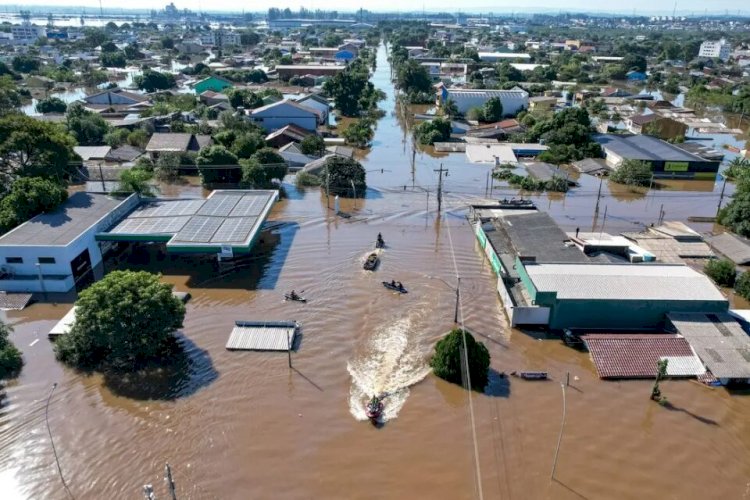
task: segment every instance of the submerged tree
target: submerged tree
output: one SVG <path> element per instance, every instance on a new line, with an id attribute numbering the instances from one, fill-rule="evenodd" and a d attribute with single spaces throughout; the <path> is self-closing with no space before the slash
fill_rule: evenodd
<path id="1" fill-rule="evenodd" d="M 322 172 L 320 176 L 323 186 L 327 187 L 331 193 L 347 196 L 358 197 L 364 197 L 367 186 L 365 181 L 366 175 L 364 167 L 357 161 L 351 158 L 335 155 L 327 158 Z"/>
<path id="2" fill-rule="evenodd" d="M 12 331 L 11 327 L 0 321 L 0 379 L 10 378 L 17 375 L 21 370 L 23 363 L 22 355 L 15 345 L 10 341 L 9 336 Z"/>
<path id="3" fill-rule="evenodd" d="M 164 362 L 175 342 L 174 332 L 182 326 L 185 310 L 183 303 L 172 294 L 172 285 L 161 283 L 158 275 L 142 271 L 113 271 L 81 293 L 76 303 L 76 319 L 70 331 L 56 342 L 55 349 L 57 358 L 67 364 L 80 368 L 100 370 L 135 371 L 150 364 Z"/>
<path id="4" fill-rule="evenodd" d="M 472 389 L 482 391 L 488 382 L 490 361 L 490 355 L 485 345 L 481 342 L 477 342 L 469 332 L 456 328 L 451 331 L 447 336 L 439 341 L 435 347 L 435 353 L 430 361 L 430 365 L 436 375 L 450 382 L 458 384 L 465 384 L 461 358 L 464 356 L 464 336 L 466 347 L 466 357 L 468 361 L 468 371 Z"/>
<path id="5" fill-rule="evenodd" d="M 656 379 L 652 388 L 651 397 L 652 401 L 661 402 L 666 401 L 666 397 L 663 397 L 660 389 L 659 382 L 665 378 L 667 374 L 668 361 L 666 358 L 661 360 L 657 361 L 657 374 Z"/>

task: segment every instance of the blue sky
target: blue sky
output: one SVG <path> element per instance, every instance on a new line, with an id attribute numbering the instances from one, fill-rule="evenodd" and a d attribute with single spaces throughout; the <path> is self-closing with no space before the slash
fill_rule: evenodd
<path id="1" fill-rule="evenodd" d="M 503 0 L 468 0 L 464 2 L 457 2 L 453 0 L 433 0 L 422 2 L 404 2 L 400 0 L 355 1 L 343 3 L 339 0 L 310 0 L 303 2 L 296 0 L 289 1 L 285 0 L 242 2 L 234 0 L 176 0 L 175 5 L 179 8 L 241 11 L 243 7 L 249 11 L 263 11 L 272 6 L 297 10 L 301 4 L 309 9 L 344 10 L 353 11 L 361 7 L 376 11 L 393 11 L 404 10 L 408 5 L 408 10 L 421 10 L 423 6 L 428 11 L 444 11 L 455 12 L 458 7 L 464 12 L 472 11 L 477 12 L 523 12 L 549 10 L 558 11 L 612 11 L 631 14 L 635 8 L 636 14 L 671 14 L 674 7 L 673 0 L 632 0 L 626 3 L 614 2 L 608 5 L 588 0 L 539 0 L 530 5 L 523 2 Z M 677 0 L 677 15 L 702 15 L 707 7 L 710 13 L 724 13 L 727 9 L 730 14 L 736 14 L 739 9 L 743 15 L 750 15 L 750 3 L 740 0 Z M 22 2 L 0 0 L 0 5 L 16 5 L 33 6 L 42 5 L 99 7 L 99 0 L 26 0 Z M 125 2 L 109 0 L 102 0 L 104 8 L 163 8 L 168 2 L 148 0 L 129 0 Z"/>

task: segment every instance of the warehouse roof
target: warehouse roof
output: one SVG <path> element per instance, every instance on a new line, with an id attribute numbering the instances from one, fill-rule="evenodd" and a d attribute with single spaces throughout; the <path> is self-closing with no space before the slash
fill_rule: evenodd
<path id="1" fill-rule="evenodd" d="M 525 90 L 518 88 L 507 90 L 493 90 L 452 88 L 450 89 L 446 89 L 449 94 L 451 99 L 472 98 L 481 97 L 489 99 L 493 97 L 520 97 L 518 98 L 528 97 L 528 94 Z"/>
<path id="2" fill-rule="evenodd" d="M 667 316 L 679 333 L 685 337 L 701 359 L 715 376 L 719 378 L 750 378 L 750 338 L 735 319 L 728 313 L 707 314 L 701 313 L 671 313 Z"/>
<path id="3" fill-rule="evenodd" d="M 109 197 L 108 195 L 78 192 L 71 195 L 59 208 L 52 212 L 38 215 L 0 237 L 0 246 L 12 246 L 16 245 L 35 246 L 65 246 L 76 240 L 80 235 L 106 217 L 121 204 L 125 203 L 127 199 Z"/>
<path id="4" fill-rule="evenodd" d="M 700 301 L 720 301 L 727 302 L 725 298 L 706 276 L 686 266 L 658 264 L 528 264 L 524 267 L 538 292 L 557 292 L 557 299 L 626 300 Z"/>
<path id="5" fill-rule="evenodd" d="M 703 162 L 705 160 L 657 138 L 645 135 L 637 135 L 629 136 L 610 134 L 598 134 L 593 137 L 605 150 L 609 150 L 624 159 L 630 159 L 650 161 L 666 161 Z"/>

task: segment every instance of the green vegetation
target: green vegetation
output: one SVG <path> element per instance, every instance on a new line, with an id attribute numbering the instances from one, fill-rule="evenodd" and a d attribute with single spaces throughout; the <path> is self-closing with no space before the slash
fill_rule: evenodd
<path id="1" fill-rule="evenodd" d="M 750 175 L 740 175 L 736 180 L 736 190 L 730 202 L 719 212 L 718 222 L 727 227 L 734 232 L 745 237 L 750 237 Z"/>
<path id="2" fill-rule="evenodd" d="M 640 160 L 626 160 L 609 176 L 612 181 L 622 184 L 634 186 L 649 186 L 652 181 L 652 171 L 651 166 L 648 162 Z"/>
<path id="3" fill-rule="evenodd" d="M 539 160 L 556 164 L 566 163 L 585 158 L 602 156 L 601 146 L 592 139 L 593 129 L 591 125 L 588 113 L 584 108 L 567 108 L 550 116 L 542 116 L 535 119 L 535 123 L 526 133 L 524 137 L 526 142 L 538 142 L 542 140 L 550 148 L 539 156 Z"/>
<path id="4" fill-rule="evenodd" d="M 30 73 L 39 70 L 40 66 L 40 62 L 38 58 L 30 55 L 21 55 L 13 57 L 11 64 L 14 71 L 21 73 Z"/>
<path id="5" fill-rule="evenodd" d="M 150 197 L 154 195 L 154 191 L 149 182 L 154 176 L 152 172 L 142 168 L 136 167 L 126 170 L 121 173 L 119 183 L 116 192 L 119 194 L 127 194 L 136 193 L 142 196 Z"/>
<path id="6" fill-rule="evenodd" d="M 309 155 L 320 156 L 324 153 L 325 149 L 325 143 L 322 137 L 318 135 L 309 135 L 303 139 L 300 143 L 300 149 L 304 154 Z"/>
<path id="7" fill-rule="evenodd" d="M 369 80 L 369 69 L 362 60 L 356 59 L 347 66 L 348 67 L 325 82 L 323 89 L 326 95 L 334 99 L 335 106 L 343 116 L 352 117 L 359 117 L 362 113 L 376 110 L 378 101 L 384 97 L 383 93 L 377 90 Z"/>
<path id="8" fill-rule="evenodd" d="M 22 177 L 13 182 L 8 193 L 0 201 L 0 233 L 4 233 L 10 230 L 33 217 L 41 213 L 52 211 L 67 199 L 68 195 L 65 187 L 52 180 L 36 177 Z"/>
<path id="9" fill-rule="evenodd" d="M 522 176 L 514 173 L 509 169 L 505 168 L 492 173 L 495 179 L 507 181 L 509 185 L 527 191 L 567 192 L 569 188 L 568 180 L 560 176 L 555 175 L 549 180 L 542 180 L 534 178 L 530 176 Z"/>
<path id="10" fill-rule="evenodd" d="M 66 118 L 67 127 L 70 132 L 81 145 L 96 145 L 101 144 L 104 140 L 105 135 L 109 132 L 109 125 L 101 115 L 88 111 L 79 103 L 75 103 L 68 107 Z"/>
<path id="11" fill-rule="evenodd" d="M 654 384 L 652 388 L 650 399 L 657 402 L 662 403 L 660 404 L 666 403 L 666 397 L 662 396 L 659 384 L 661 380 L 665 378 L 667 374 L 668 363 L 668 359 L 665 359 L 657 361 L 657 375 Z"/>
<path id="12" fill-rule="evenodd" d="M 734 263 L 726 259 L 714 259 L 709 261 L 704 267 L 704 271 L 717 285 L 730 288 L 734 286 L 737 272 Z"/>
<path id="13" fill-rule="evenodd" d="M 366 181 L 366 173 L 364 167 L 356 160 L 335 155 L 328 158 L 325 163 L 320 177 L 324 182 L 323 184 L 328 186 L 330 193 L 350 197 L 364 197 L 367 188 Z"/>
<path id="14" fill-rule="evenodd" d="M 76 320 L 69 333 L 57 340 L 55 347 L 57 358 L 68 365 L 85 369 L 133 372 L 149 365 L 163 363 L 174 347 L 176 330 L 182 326 L 185 310 L 181 301 L 172 295 L 172 286 L 159 282 L 159 276 L 147 272 L 113 271 L 80 293 L 76 305 Z"/>
<path id="15" fill-rule="evenodd" d="M 229 99 L 230 104 L 234 109 L 241 107 L 248 109 L 254 109 L 264 105 L 262 97 L 254 92 L 247 89 L 231 88 L 225 92 Z"/>
<path id="16" fill-rule="evenodd" d="M 60 183 L 67 179 L 74 170 L 73 161 L 75 140 L 61 125 L 41 121 L 24 115 L 8 115 L 0 118 L 0 179 L 20 177 L 42 177 L 55 179 Z M 0 192 L 11 183 L 4 179 L 0 184 Z"/>
<path id="17" fill-rule="evenodd" d="M 219 145 L 215 145 L 204 149 L 197 155 L 196 162 L 204 186 L 210 186 L 214 184 L 235 184 L 239 183 L 242 175 L 239 165 L 237 156 L 230 151 L 226 147 Z"/>
<path id="18" fill-rule="evenodd" d="M 67 104 L 59 98 L 55 97 L 50 97 L 41 100 L 35 105 L 35 110 L 39 113 L 65 113 L 67 109 Z"/>
<path id="19" fill-rule="evenodd" d="M 100 56 L 100 64 L 104 67 L 109 68 L 113 67 L 118 68 L 124 68 L 127 64 L 127 59 L 125 53 L 118 50 L 113 52 L 102 52 Z"/>
<path id="20" fill-rule="evenodd" d="M 467 118 L 482 122 L 491 123 L 499 121 L 503 115 L 503 110 L 502 101 L 496 97 L 492 97 L 481 107 L 473 108 L 469 110 Z"/>
<path id="21" fill-rule="evenodd" d="M 442 142 L 446 141 L 450 138 L 451 128 L 451 123 L 448 119 L 437 118 L 430 121 L 425 121 L 418 124 L 413 127 L 413 132 L 415 137 L 420 144 L 427 145 L 431 145 L 437 142 Z"/>
<path id="22" fill-rule="evenodd" d="M 690 88 L 686 96 L 686 103 L 699 109 L 703 109 L 706 107 L 716 107 L 726 112 L 750 114 L 750 84 L 745 84 L 737 88 L 730 86 L 726 86 L 720 89 L 707 89 L 703 83 L 698 83 Z"/>
<path id="23" fill-rule="evenodd" d="M 278 189 L 278 185 L 274 181 L 283 179 L 288 172 L 288 168 L 281 157 L 281 162 L 272 156 L 279 156 L 275 151 L 269 148 L 265 148 L 260 150 L 249 159 L 240 160 L 241 170 L 241 179 L 240 184 L 242 188 L 265 189 Z M 272 160 L 267 163 L 260 160 Z"/>
<path id="24" fill-rule="evenodd" d="M 14 377 L 20 373 L 23 363 L 23 359 L 21 353 L 14 344 L 10 341 L 9 336 L 12 331 L 11 327 L 0 321 L 0 380 Z"/>
<path id="25" fill-rule="evenodd" d="M 471 334 L 457 328 L 451 331 L 447 336 L 436 343 L 434 356 L 430 359 L 430 365 L 437 376 L 447 381 L 457 384 L 464 385 L 469 381 L 465 381 L 462 372 L 462 357 L 464 353 L 464 336 L 466 344 L 466 357 L 468 361 L 468 370 L 472 390 L 483 391 L 487 384 L 489 377 L 490 355 L 485 345 L 481 342 L 477 342 Z"/>
<path id="26" fill-rule="evenodd" d="M 745 159 L 738 156 L 733 159 L 730 163 L 728 167 L 720 173 L 727 179 L 735 181 L 741 177 L 750 175 L 750 160 Z"/>
<path id="27" fill-rule="evenodd" d="M 740 296 L 746 300 L 750 300 L 750 272 L 745 271 L 736 279 L 735 286 L 735 292 Z"/>
<path id="28" fill-rule="evenodd" d="M 352 146 L 359 148 L 367 148 L 374 135 L 373 125 L 375 125 L 374 121 L 368 118 L 363 118 L 351 124 L 344 130 L 342 134 L 347 143 Z"/>
<path id="29" fill-rule="evenodd" d="M 321 179 L 317 176 L 308 172 L 300 171 L 295 176 L 295 185 L 299 188 L 319 186 L 321 185 Z"/>
<path id="30" fill-rule="evenodd" d="M 405 94 L 405 98 L 407 102 L 416 104 L 421 103 L 429 103 L 434 101 L 434 95 L 432 87 L 432 81 L 426 68 L 413 59 L 408 59 L 396 67 L 396 86 Z"/>
<path id="31" fill-rule="evenodd" d="M 154 92 L 157 90 L 166 90 L 172 88 L 176 85 L 174 75 L 167 73 L 163 73 L 149 69 L 146 69 L 142 74 L 134 77 L 133 81 L 138 88 L 147 92 Z"/>

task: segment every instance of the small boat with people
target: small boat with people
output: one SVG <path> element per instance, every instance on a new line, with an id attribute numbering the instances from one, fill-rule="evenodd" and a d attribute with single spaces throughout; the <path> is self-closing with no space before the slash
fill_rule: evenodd
<path id="1" fill-rule="evenodd" d="M 510 375 L 517 377 L 527 380 L 548 380 L 548 373 L 541 371 L 513 371 Z"/>
<path id="2" fill-rule="evenodd" d="M 384 405 L 383 400 L 385 396 L 381 395 L 379 396 L 373 396 L 368 402 L 365 406 L 365 410 L 367 418 L 374 422 L 378 420 L 382 416 L 384 409 Z"/>
<path id="3" fill-rule="evenodd" d="M 379 262 L 379 259 L 378 254 L 373 252 L 369 255 L 365 261 L 363 266 L 365 270 L 371 271 L 375 270 Z"/>
<path id="4" fill-rule="evenodd" d="M 392 280 L 391 282 L 383 281 L 382 283 L 384 287 L 391 290 L 399 293 L 404 294 L 408 293 L 408 290 L 404 287 L 402 283 Z"/>
<path id="5" fill-rule="evenodd" d="M 385 243 L 381 233 L 378 233 L 375 246 L 377 250 L 385 247 Z"/>
<path id="6" fill-rule="evenodd" d="M 298 294 L 293 290 L 289 293 L 285 293 L 285 301 L 295 301 L 303 303 L 307 303 L 307 299 Z"/>

